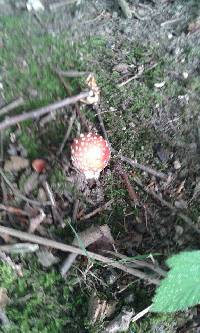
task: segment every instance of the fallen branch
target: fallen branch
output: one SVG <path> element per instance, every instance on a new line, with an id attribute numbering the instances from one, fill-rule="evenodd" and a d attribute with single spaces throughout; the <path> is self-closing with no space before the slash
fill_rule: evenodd
<path id="1" fill-rule="evenodd" d="M 24 99 L 21 97 L 19 97 L 19 98 L 3 107 L 3 108 L 0 109 L 0 116 L 4 115 L 5 114 L 6 114 L 14 109 L 23 105 L 24 105 Z"/>
<path id="2" fill-rule="evenodd" d="M 6 128 L 11 126 L 29 119 L 36 119 L 43 115 L 59 109 L 68 106 L 66 105 L 74 104 L 80 100 L 85 98 L 91 96 L 92 92 L 86 91 L 88 92 L 82 92 L 79 94 L 75 96 L 69 97 L 63 100 L 56 102 L 45 107 L 40 108 L 29 112 L 26 112 L 20 115 L 5 119 L 4 121 L 0 123 L 0 130 L 2 130 Z"/>
<path id="3" fill-rule="evenodd" d="M 62 243 L 56 241 L 31 234 L 21 231 L 6 227 L 2 226 L 0 226 L 0 233 L 3 233 L 20 239 L 23 240 L 53 248 L 60 250 L 64 252 L 70 252 L 75 253 L 81 255 L 87 256 L 92 259 L 99 261 L 111 266 L 119 269 L 127 273 L 144 280 L 155 285 L 159 285 L 159 280 L 155 278 L 151 277 L 144 273 L 138 270 L 129 267 L 111 259 L 95 253 L 89 251 L 81 250 L 80 248 Z"/>

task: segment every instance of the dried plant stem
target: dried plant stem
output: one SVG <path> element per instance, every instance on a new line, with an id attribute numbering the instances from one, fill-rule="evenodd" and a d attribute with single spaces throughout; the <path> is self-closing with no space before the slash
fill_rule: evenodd
<path id="1" fill-rule="evenodd" d="M 95 253 L 88 251 L 81 250 L 80 248 L 62 243 L 52 240 L 24 232 L 10 228 L 2 226 L 0 226 L 0 233 L 2 233 L 27 241 L 42 245 L 60 250 L 66 252 L 70 252 L 86 256 L 86 254 L 89 258 L 94 259 L 101 262 L 111 266 L 119 269 L 127 273 L 144 280 L 155 285 L 159 285 L 159 280 L 148 275 L 136 269 L 131 268 L 118 262 L 111 259 Z"/>
<path id="2" fill-rule="evenodd" d="M 74 104 L 80 100 L 90 96 L 90 92 L 86 91 L 88 92 L 82 92 L 79 94 L 75 96 L 69 97 L 63 100 L 56 102 L 45 107 L 40 108 L 29 112 L 26 112 L 20 115 L 5 119 L 4 121 L 0 123 L 0 130 L 2 130 L 6 128 L 11 126 L 29 119 L 36 119 L 40 117 L 41 116 L 59 109 L 68 106 L 66 105 Z"/>

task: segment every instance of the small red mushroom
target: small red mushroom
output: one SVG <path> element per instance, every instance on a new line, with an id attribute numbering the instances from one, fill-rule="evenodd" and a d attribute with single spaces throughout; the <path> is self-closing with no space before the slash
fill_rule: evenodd
<path id="1" fill-rule="evenodd" d="M 87 134 L 81 134 L 79 138 L 75 139 L 71 147 L 72 156 L 71 156 L 74 166 L 81 171 L 85 175 L 86 179 L 91 179 L 93 178 L 98 179 L 100 173 L 107 165 L 110 158 L 110 150 L 109 145 L 107 141 L 103 139 L 103 137 L 94 133 L 89 133 Z"/>
<path id="2" fill-rule="evenodd" d="M 46 167 L 46 161 L 42 159 L 35 159 L 34 161 L 33 159 L 32 165 L 33 169 L 38 173 L 40 173 L 44 171 Z"/>

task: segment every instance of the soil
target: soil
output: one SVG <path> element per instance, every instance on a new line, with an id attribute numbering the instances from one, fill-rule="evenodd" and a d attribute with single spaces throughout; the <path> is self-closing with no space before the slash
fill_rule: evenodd
<path id="1" fill-rule="evenodd" d="M 35 206 L 29 204 L 13 194 L 6 182 L 2 181 L 1 193 L 3 205 L 17 207 L 29 213 L 30 219 L 2 211 L 2 224 L 25 231 L 32 230 L 39 235 L 71 244 L 75 235 L 93 225 L 107 224 L 110 228 L 117 252 L 130 257 L 148 255 L 167 271 L 165 260 L 174 253 L 199 248 L 199 235 L 192 226 L 200 228 L 199 189 L 200 162 L 199 157 L 200 135 L 199 129 L 200 5 L 198 0 L 179 1 L 159 0 L 127 1 L 132 13 L 132 18 L 126 19 L 116 0 L 83 0 L 52 8 L 61 1 L 43 1 L 44 11 L 27 12 L 26 1 L 0 1 L 0 85 L 0 107 L 21 95 L 25 98 L 25 105 L 18 108 L 16 114 L 46 105 L 64 97 L 70 93 L 75 94 L 87 87 L 83 78 L 66 79 L 68 92 L 64 88 L 51 68 L 94 72 L 101 96 L 98 106 L 78 105 L 87 122 L 87 127 L 104 135 L 96 113 L 101 112 L 109 142 L 118 153 L 113 155 L 110 164 L 102 173 L 98 181 L 86 181 L 71 164 L 70 145 L 74 138 L 85 131 L 85 123 L 77 116 L 62 154 L 57 154 L 73 112 L 73 107 L 61 112 L 51 120 L 44 118 L 7 129 L 1 142 L 1 163 L 8 179 L 27 197 L 41 202 L 47 200 L 48 192 L 44 185 L 45 181 L 49 182 L 56 206 L 44 208 L 45 218 L 40 220 L 41 216 Z M 5 313 L 16 326 L 19 320 L 27 322 L 27 332 L 102 332 L 106 325 L 126 307 L 135 313 L 150 305 L 156 287 L 113 268 L 105 267 L 78 257 L 66 280 L 60 277 L 59 268 L 65 257 L 62 253 L 48 249 L 49 257 L 45 263 L 29 257 L 11 256 L 12 260 L 30 273 L 33 266 L 41 276 L 55 273 L 55 285 L 63 284 L 68 293 L 68 309 L 63 309 L 62 289 L 56 304 L 56 310 L 64 311 L 65 319 L 59 313 L 60 327 L 46 328 L 40 317 L 41 326 L 32 331 L 35 307 L 26 317 L 18 317 L 12 307 L 18 309 L 17 298 L 26 297 L 30 286 L 26 286 L 20 295 L 19 279 L 14 280 L 19 289 L 15 294 L 13 290 L 9 296 L 14 299 Z M 165 316 L 147 315 L 136 324 L 131 324 L 127 332 L 146 333 L 199 332 L 199 308 L 195 307 L 182 314 Z M 167 179 L 163 180 L 128 164 L 123 164 L 123 172 L 119 172 L 120 166 L 118 154 L 124 155 L 167 175 Z M 95 322 L 91 310 L 91 299 L 95 294 L 103 303 L 115 302 L 115 309 L 110 317 L 101 309 Z M 102 253 L 113 248 L 105 238 L 89 246 L 90 251 Z M 46 166 L 41 174 L 35 174 L 30 165 L 35 158 L 44 158 Z M 143 190 L 151 190 L 176 207 L 176 211 L 170 209 Z M 21 165 L 16 170 L 16 163 L 8 170 L 4 169 L 13 155 L 22 157 Z M 92 217 L 81 221 L 82 217 L 111 200 L 111 204 Z M 183 213 L 191 218 L 189 224 L 185 223 L 178 213 Z M 48 288 L 47 296 L 53 300 L 55 296 Z M 6 244 L 11 241 L 2 236 L 1 243 Z M 135 184 L 138 176 L 143 185 Z M 133 81 L 125 81 L 134 76 Z"/>

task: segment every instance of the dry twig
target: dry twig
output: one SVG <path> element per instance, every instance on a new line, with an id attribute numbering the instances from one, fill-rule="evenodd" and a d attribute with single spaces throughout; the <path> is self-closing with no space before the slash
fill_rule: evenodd
<path id="1" fill-rule="evenodd" d="M 127 273 L 137 277 L 155 285 L 159 285 L 159 280 L 148 275 L 138 270 L 129 267 L 111 259 L 95 253 L 89 251 L 81 250 L 80 248 L 62 243 L 56 241 L 31 234 L 25 232 L 2 226 L 0 226 L 0 233 L 8 234 L 8 235 L 27 241 L 42 245 L 60 250 L 66 252 L 70 252 L 82 255 L 87 256 L 92 259 L 94 259 L 101 262 L 111 266 L 119 269 Z"/>
<path id="2" fill-rule="evenodd" d="M 4 115 L 5 114 L 6 114 L 14 109 L 23 105 L 24 105 L 24 99 L 21 97 L 19 97 L 19 98 L 12 102 L 0 109 L 0 116 Z"/>
<path id="3" fill-rule="evenodd" d="M 40 108 L 29 112 L 26 112 L 20 115 L 5 119 L 4 121 L 0 123 L 0 130 L 2 130 L 6 128 L 11 126 L 29 119 L 37 119 L 41 116 L 43 115 L 59 109 L 68 106 L 66 105 L 74 104 L 80 100 L 81 100 L 88 97 L 92 94 L 94 93 L 86 91 L 88 92 L 82 92 L 79 94 L 75 96 L 69 97 L 63 100 L 56 102 L 45 107 Z"/>
<path id="4" fill-rule="evenodd" d="M 120 158 L 122 161 L 127 163 L 131 165 L 131 166 L 141 170 L 150 174 L 158 178 L 159 178 L 166 180 L 168 176 L 163 173 L 155 170 L 147 166 L 141 164 L 127 157 L 120 154 L 114 149 L 112 147 L 111 151 L 116 154 L 116 157 Z"/>
<path id="5" fill-rule="evenodd" d="M 119 174 L 123 180 L 126 187 L 127 188 L 130 200 L 134 203 L 135 206 L 139 205 L 138 196 L 134 189 L 133 188 L 129 180 L 129 178 L 127 174 L 122 168 L 120 165 L 117 165 L 117 170 L 119 173 Z"/>
<path id="6" fill-rule="evenodd" d="M 195 224 L 190 217 L 189 218 L 186 214 L 179 212 L 180 211 L 169 202 L 162 198 L 161 195 L 156 194 L 155 192 L 149 189 L 143 185 L 139 178 L 134 177 L 133 179 L 136 184 L 140 186 L 142 189 L 144 191 L 160 202 L 162 206 L 164 206 L 168 208 L 175 214 L 181 218 L 185 223 L 197 233 L 200 234 L 200 232 L 199 228 L 195 226 Z"/>
<path id="7" fill-rule="evenodd" d="M 71 133 L 71 132 L 73 125 L 74 122 L 76 118 L 76 114 L 74 112 L 70 118 L 68 128 L 63 140 L 58 151 L 58 155 L 60 155 L 61 154 L 68 139 Z"/>
<path id="8" fill-rule="evenodd" d="M 85 215 L 80 217 L 79 220 L 85 220 L 89 219 L 94 216 L 105 210 L 107 210 L 113 202 L 113 200 L 111 200 L 109 201 L 103 205 L 97 208 L 91 212 Z"/>

